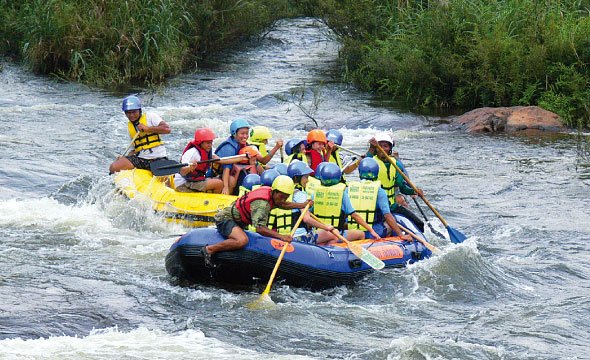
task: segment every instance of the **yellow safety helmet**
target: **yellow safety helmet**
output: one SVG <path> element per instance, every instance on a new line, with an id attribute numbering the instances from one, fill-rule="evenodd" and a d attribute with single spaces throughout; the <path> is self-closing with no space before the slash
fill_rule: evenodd
<path id="1" fill-rule="evenodd" d="M 272 184 L 272 189 L 275 190 L 279 191 L 286 194 L 291 195 L 294 193 L 294 189 L 295 185 L 293 181 L 289 176 L 285 175 L 278 175 L 274 180 Z"/>
<path id="2" fill-rule="evenodd" d="M 272 138 L 272 136 L 268 128 L 264 126 L 255 126 L 250 129 L 250 141 L 255 142 L 261 142 Z"/>

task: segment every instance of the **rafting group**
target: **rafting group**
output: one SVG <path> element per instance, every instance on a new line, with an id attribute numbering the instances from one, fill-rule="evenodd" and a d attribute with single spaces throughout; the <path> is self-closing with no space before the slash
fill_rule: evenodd
<path id="1" fill-rule="evenodd" d="M 184 149 L 179 162 L 167 158 L 161 135 L 170 133 L 170 128 L 158 115 L 142 112 L 140 99 L 134 95 L 123 99 L 122 109 L 127 117 L 132 151 L 118 158 L 110 166 L 111 173 L 135 169 L 150 170 L 154 178 L 166 178 L 165 185 L 178 193 L 209 193 L 222 195 L 236 195 L 235 200 L 215 213 L 214 218 L 218 240 L 197 244 L 198 252 L 207 268 L 216 268 L 215 254 L 245 249 L 254 233 L 267 239 L 277 239 L 286 243 L 304 243 L 324 247 L 345 243 L 351 248 L 352 241 L 371 240 L 376 243 L 387 237 L 393 237 L 402 242 L 418 241 L 427 245 L 423 235 L 424 223 L 410 211 L 404 195 L 419 196 L 428 204 L 421 189 L 414 186 L 405 173 L 404 165 L 393 151 L 394 141 L 389 134 L 381 132 L 369 140 L 368 148 L 363 154 L 342 147 L 343 134 L 334 128 L 326 131 L 317 128 L 308 132 L 306 138 L 289 139 L 284 145 L 286 156 L 282 155 L 283 142 L 280 138 L 271 149 L 267 149 L 268 142 L 272 137 L 270 130 L 263 126 L 253 126 L 245 119 L 236 119 L 230 125 L 230 135 L 213 150 L 214 132 L 208 128 L 198 128 Z M 370 254 L 363 259 L 361 248 L 354 254 L 367 263 L 377 258 Z M 270 166 L 270 161 L 280 150 L 282 162 Z M 358 169 L 358 181 L 347 180 L 346 176 Z M 353 154 L 345 160 L 340 151 L 347 151 Z M 409 220 L 403 227 L 395 218 Z"/>

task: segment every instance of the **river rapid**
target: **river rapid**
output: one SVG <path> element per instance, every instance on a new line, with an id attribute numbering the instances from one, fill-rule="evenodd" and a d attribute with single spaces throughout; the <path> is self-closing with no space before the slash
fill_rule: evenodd
<path id="1" fill-rule="evenodd" d="M 478 136 L 448 131 L 443 118 L 400 111 L 340 82 L 336 62 L 338 44 L 323 25 L 309 18 L 282 21 L 260 41 L 225 54 L 219 62 L 178 77 L 157 92 L 139 92 L 147 110 L 159 113 L 174 131 L 164 137 L 170 157 L 176 160 L 196 127 L 212 127 L 218 135 L 215 145 L 228 135 L 229 124 L 235 117 L 246 117 L 254 123 L 272 128 L 273 140 L 304 136 L 314 124 L 304 113 L 312 114 L 322 129 L 339 128 L 344 135 L 344 146 L 364 152 L 368 140 L 376 131 L 392 131 L 398 151 L 414 181 L 449 224 L 469 237 L 458 246 L 427 232 L 430 241 L 442 249 L 442 254 L 404 269 L 389 269 L 369 276 L 356 285 L 316 292 L 275 284 L 270 294 L 278 307 L 254 312 L 244 306 L 258 297 L 260 289 L 223 289 L 202 285 L 180 287 L 165 273 L 164 258 L 175 237 L 188 229 L 165 222 L 142 203 L 118 197 L 107 166 L 129 143 L 121 101 L 126 94 L 112 93 L 37 76 L 4 61 L 0 81 L 0 359 L 326 359 L 588 359 L 590 338 L 590 169 L 577 166 L 576 137 L 568 134 L 548 137 Z M 444 233 L 444 225 L 422 204 L 432 225 Z"/>

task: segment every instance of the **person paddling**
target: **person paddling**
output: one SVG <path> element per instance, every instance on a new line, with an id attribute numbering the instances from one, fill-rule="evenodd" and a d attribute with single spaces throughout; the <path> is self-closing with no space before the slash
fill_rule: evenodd
<path id="1" fill-rule="evenodd" d="M 369 158 L 365 158 L 360 163 L 358 168 L 360 181 L 350 182 L 348 186 L 349 194 L 352 205 L 360 216 L 364 219 L 366 223 L 372 226 L 373 230 L 382 237 L 390 236 L 394 232 L 405 240 L 412 240 L 411 236 L 407 234 L 403 234 L 397 223 L 396 219 L 391 213 L 387 195 L 379 180 L 377 180 L 379 172 L 379 166 L 376 160 Z M 352 217 L 349 218 L 348 229 L 361 229 L 361 225 Z M 366 231 L 365 236 L 370 238 L 370 233 Z"/>
<path id="2" fill-rule="evenodd" d="M 403 177 L 389 161 L 395 161 L 399 168 L 402 166 L 396 158 L 391 156 L 394 143 L 392 137 L 385 133 L 379 133 L 368 141 L 371 145 L 368 155 L 377 161 L 379 168 L 379 173 L 378 178 L 381 183 L 381 187 L 386 191 L 390 205 L 391 212 L 395 214 L 400 214 L 410 219 L 419 229 L 422 233 L 424 230 L 424 224 L 419 217 L 412 213 L 410 210 L 396 202 L 396 197 L 395 188 L 398 187 L 401 193 L 407 195 L 423 195 L 422 189 L 417 188 L 417 192 L 405 182 Z M 382 154 L 381 152 L 377 152 L 376 147 L 377 143 L 383 149 L 386 154 Z"/>
<path id="3" fill-rule="evenodd" d="M 289 242 L 293 239 L 290 235 L 282 235 L 268 227 L 269 214 L 272 208 L 279 207 L 285 209 L 304 208 L 310 201 L 299 203 L 287 202 L 288 197 L 294 193 L 294 184 L 292 179 L 284 175 L 275 177 L 271 187 L 262 186 L 237 199 L 233 204 L 217 213 L 214 218 L 216 223 L 217 230 L 226 240 L 215 244 L 202 247 L 201 252 L 207 267 L 214 267 L 212 255 L 221 251 L 230 251 L 242 249 L 250 242 L 244 229 L 249 225 L 253 225 L 257 233 L 263 236 L 270 237 Z"/>
<path id="4" fill-rule="evenodd" d="M 141 100 L 134 94 L 123 99 L 122 106 L 122 110 L 125 114 L 128 120 L 128 130 L 132 143 L 133 149 L 129 155 L 124 154 L 116 159 L 109 167 L 110 174 L 118 172 L 122 170 L 128 170 L 136 168 L 149 170 L 151 162 L 162 159 L 167 159 L 167 153 L 160 136 L 162 134 L 169 134 L 171 130 L 167 123 L 157 114 L 153 113 L 142 112 Z"/>

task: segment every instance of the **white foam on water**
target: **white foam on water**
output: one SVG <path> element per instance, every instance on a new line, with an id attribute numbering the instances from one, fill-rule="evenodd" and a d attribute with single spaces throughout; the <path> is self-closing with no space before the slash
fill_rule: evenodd
<path id="1" fill-rule="evenodd" d="M 2 359 L 159 359 L 207 359 L 306 359 L 307 357 L 288 355 L 266 354 L 232 345 L 206 336 L 200 330 L 187 330 L 171 334 L 158 330 L 140 328 L 126 332 L 120 331 L 116 328 L 111 328 L 92 331 L 88 336 L 82 337 L 63 336 L 29 340 L 24 340 L 19 338 L 0 340 L 0 352 Z"/>

